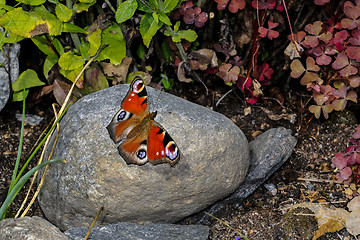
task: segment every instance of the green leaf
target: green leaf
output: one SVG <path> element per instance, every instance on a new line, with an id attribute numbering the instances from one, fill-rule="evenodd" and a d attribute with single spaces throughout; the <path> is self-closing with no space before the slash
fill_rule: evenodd
<path id="1" fill-rule="evenodd" d="M 161 22 L 160 21 L 158 25 L 152 16 L 151 14 L 147 13 L 142 17 L 142 18 L 140 22 L 140 33 L 142 36 L 144 44 L 147 47 L 149 47 L 149 45 L 153 37 L 156 33 L 162 26 L 163 23 Z"/>
<path id="2" fill-rule="evenodd" d="M 45 84 L 41 81 L 39 79 L 35 71 L 31 69 L 28 69 L 23 72 L 20 75 L 17 79 L 12 85 L 13 90 L 16 91 L 21 91 L 25 88 L 26 89 L 37 86 L 41 86 Z"/>
<path id="3" fill-rule="evenodd" d="M 6 36 L 4 38 L 3 35 L 5 34 L 0 32 L 0 39 L 2 39 L 2 41 L 0 41 L 4 44 L 5 43 L 15 43 L 20 41 L 24 39 L 25 38 L 18 35 L 16 35 L 10 32 L 7 32 Z"/>
<path id="4" fill-rule="evenodd" d="M 80 73 L 83 67 L 83 66 L 80 67 L 73 70 L 65 70 L 61 68 L 60 71 L 61 74 L 68 79 L 73 82 L 74 82 L 76 78 Z M 83 78 L 84 74 L 83 73 L 77 83 L 79 85 L 81 85 L 83 81 L 84 77 Z"/>
<path id="5" fill-rule="evenodd" d="M 159 16 L 160 21 L 161 21 L 167 25 L 171 26 L 172 24 L 168 16 L 165 14 L 161 12 L 160 11 Z"/>
<path id="6" fill-rule="evenodd" d="M 71 18 L 73 13 L 72 10 L 67 7 L 63 4 L 61 3 L 57 3 L 56 8 L 55 6 L 55 11 L 56 15 L 60 20 L 64 22 L 68 22 Z"/>
<path id="7" fill-rule="evenodd" d="M 106 47 L 101 51 L 96 59 L 97 61 L 101 61 L 107 59 L 109 59 L 112 64 L 117 65 L 121 63 L 123 58 L 125 57 L 126 51 L 126 43 L 124 39 L 123 40 L 123 35 L 120 27 L 117 23 L 113 22 L 113 24 L 104 30 L 103 29 L 102 38 L 102 45 L 100 46 L 109 45 Z"/>
<path id="8" fill-rule="evenodd" d="M 97 28 L 93 33 L 88 36 L 88 41 L 90 45 L 89 48 L 89 55 L 90 57 L 94 56 L 97 52 L 101 45 L 101 29 L 99 28 Z"/>
<path id="9" fill-rule="evenodd" d="M 46 9 L 44 5 L 41 5 L 36 7 L 32 10 L 35 12 L 31 12 L 29 13 L 39 18 L 45 22 L 40 25 L 37 25 L 34 30 L 33 29 L 31 33 L 30 31 L 30 37 L 44 33 L 48 33 L 51 35 L 60 35 L 62 32 L 62 23 L 56 16 L 52 14 Z"/>
<path id="10" fill-rule="evenodd" d="M 178 32 L 179 30 L 180 25 L 180 21 L 177 21 L 174 27 L 174 32 Z"/>
<path id="11" fill-rule="evenodd" d="M 137 0 L 138 4 L 138 9 L 144 12 L 148 13 L 152 13 L 156 8 L 157 10 L 155 2 L 150 0 L 145 2 L 148 4 L 144 4 L 143 1 L 139 0 Z"/>
<path id="12" fill-rule="evenodd" d="M 174 10 L 177 5 L 179 1 L 180 0 L 165 0 L 164 3 L 164 12 L 167 13 L 172 12 L 170 11 Z"/>
<path id="13" fill-rule="evenodd" d="M 24 99 L 28 96 L 29 90 L 30 89 L 26 89 L 25 92 L 25 93 L 22 91 L 18 91 L 13 93 L 13 97 L 12 101 L 23 101 L 23 99 Z"/>
<path id="14" fill-rule="evenodd" d="M 73 8 L 76 13 L 79 13 L 83 11 L 88 11 L 89 8 L 96 3 L 96 0 L 91 0 L 93 1 L 89 1 L 89 3 L 80 2 L 75 4 Z"/>
<path id="15" fill-rule="evenodd" d="M 137 56 L 141 59 L 143 59 L 145 55 L 145 48 L 143 44 L 140 44 L 138 47 L 137 51 L 136 52 Z"/>
<path id="16" fill-rule="evenodd" d="M 100 68 L 98 64 L 94 63 L 96 64 L 91 64 L 91 66 L 85 70 L 85 76 L 84 85 L 83 83 L 84 88 L 88 88 L 88 93 L 90 93 L 98 91 L 109 87 L 108 81 L 107 80 Z"/>
<path id="17" fill-rule="evenodd" d="M 159 23 L 159 15 L 155 12 L 153 12 L 152 15 L 153 18 L 158 25 Z"/>
<path id="18" fill-rule="evenodd" d="M 72 50 L 61 55 L 59 61 L 58 61 L 60 68 L 64 69 L 65 70 L 73 70 L 78 68 L 82 68 L 85 62 L 85 60 L 83 57 L 76 55 L 75 54 Z"/>
<path id="19" fill-rule="evenodd" d="M 181 42 L 181 39 L 185 39 L 190 42 L 194 42 L 197 38 L 197 35 L 195 31 L 188 29 L 190 30 L 179 30 L 173 37 L 172 35 L 172 40 L 175 42 Z"/>
<path id="20" fill-rule="evenodd" d="M 128 0 L 121 3 L 116 11 L 115 17 L 117 22 L 120 23 L 121 23 L 131 18 L 134 14 L 138 6 L 138 4 L 136 0 Z"/>
<path id="21" fill-rule="evenodd" d="M 54 37 L 50 37 L 52 38 L 52 42 L 55 48 L 58 52 L 61 56 L 64 52 L 64 49 L 62 45 L 58 39 Z"/>
<path id="22" fill-rule="evenodd" d="M 52 68 L 58 61 L 59 58 L 55 55 L 48 55 L 45 60 L 44 62 L 43 69 L 43 73 L 46 79 L 48 78 L 48 74 L 49 72 Z"/>
<path id="23" fill-rule="evenodd" d="M 63 27 L 62 31 L 64 32 L 75 33 L 80 33 L 87 34 L 87 31 L 82 28 L 70 23 L 63 23 Z"/>
<path id="24" fill-rule="evenodd" d="M 82 41 L 84 40 L 82 38 L 81 40 L 81 44 L 79 46 L 80 53 L 83 58 L 88 59 L 90 58 L 89 53 L 90 46 L 89 42 Z"/>
<path id="25" fill-rule="evenodd" d="M 17 2 L 18 2 L 30 5 L 35 5 L 33 6 L 37 5 L 40 5 L 46 2 L 46 0 L 17 0 Z"/>
<path id="26" fill-rule="evenodd" d="M 169 44 L 167 40 L 164 40 L 161 45 L 160 49 L 162 56 L 166 62 L 170 62 L 171 50 L 169 46 Z"/>
<path id="27" fill-rule="evenodd" d="M 39 36 L 35 36 L 30 39 L 33 41 L 33 42 L 44 54 L 49 55 L 55 55 L 56 57 L 56 54 L 54 50 L 51 46 L 51 43 L 46 39 L 47 38 L 43 35 Z"/>

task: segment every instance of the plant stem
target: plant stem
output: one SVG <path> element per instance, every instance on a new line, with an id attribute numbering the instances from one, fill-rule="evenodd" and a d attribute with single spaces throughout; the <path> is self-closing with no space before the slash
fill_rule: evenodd
<path id="1" fill-rule="evenodd" d="M 21 155 L 23 143 L 24 128 L 25 120 L 25 87 L 23 90 L 23 102 L 22 115 L 22 119 L 20 137 L 19 144 L 16 161 L 13 173 L 12 178 L 9 189 L 8 194 L 9 194 L 16 183 L 15 178 L 16 180 L 17 172 L 19 167 Z"/>

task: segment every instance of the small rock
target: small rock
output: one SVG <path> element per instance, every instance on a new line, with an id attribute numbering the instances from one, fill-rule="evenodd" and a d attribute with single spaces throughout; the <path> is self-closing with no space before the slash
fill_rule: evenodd
<path id="1" fill-rule="evenodd" d="M 131 239 L 144 240 L 165 240 L 169 239 L 174 240 L 204 240 L 208 239 L 209 231 L 209 227 L 202 225 L 186 225 L 164 224 L 140 224 L 121 222 L 119 223 L 97 227 L 93 228 L 89 236 L 89 239 L 104 240 L 127 240 Z M 82 227 L 80 228 L 72 228 L 66 231 L 65 233 L 70 239 L 75 240 L 82 240 L 88 231 L 88 227 Z"/>
<path id="2" fill-rule="evenodd" d="M 38 125 L 43 119 L 44 118 L 36 115 L 30 114 L 25 114 L 25 125 L 28 124 L 32 126 Z M 17 120 L 21 122 L 22 122 L 22 114 L 17 114 L 15 115 Z"/>
<path id="3" fill-rule="evenodd" d="M 45 181 L 39 196 L 40 205 L 46 216 L 51 222 L 63 230 L 73 227 L 87 226 L 93 219 L 100 208 L 104 207 L 105 217 L 100 224 L 109 224 L 119 222 L 151 222 L 172 223 L 201 210 L 234 192 L 245 177 L 249 163 L 249 146 L 244 134 L 231 120 L 220 114 L 167 93 L 147 88 L 151 111 L 158 110 L 155 120 L 164 127 L 175 141 L 181 152 L 180 160 L 173 168 L 168 164 L 127 165 L 118 152 L 117 147 L 111 139 L 106 129 L 113 116 L 120 109 L 120 104 L 128 89 L 128 85 L 120 85 L 88 95 L 72 105 L 60 124 L 59 138 L 52 158 L 67 159 L 65 164 L 59 163 L 51 165 L 47 173 Z"/>
<path id="4" fill-rule="evenodd" d="M 16 43 L 12 44 L 10 44 L 9 51 L 7 50 L 7 46 L 3 47 L 5 53 L 9 56 L 10 60 L 10 70 L 8 69 L 4 69 L 2 66 L 0 69 L 0 112 L 4 107 L 5 105 L 8 101 L 10 94 L 10 89 L 11 89 L 9 77 L 9 71 L 10 73 L 10 78 L 12 83 L 18 78 L 19 74 L 19 62 L 18 57 L 20 50 L 20 44 Z M 0 62 L 3 63 L 6 68 L 8 68 L 7 57 L 4 56 L 2 52 L 0 52 Z M 4 31 L 0 31 L 1 33 Z"/>
<path id="5" fill-rule="evenodd" d="M 27 217 L 14 219 L 12 218 L 5 219 L 0 221 L 0 235 L 1 240 L 25 240 L 29 239 L 40 240 L 69 240 L 69 238 L 57 228 L 51 224 L 51 223 L 44 219 L 36 216 L 32 217 Z"/>

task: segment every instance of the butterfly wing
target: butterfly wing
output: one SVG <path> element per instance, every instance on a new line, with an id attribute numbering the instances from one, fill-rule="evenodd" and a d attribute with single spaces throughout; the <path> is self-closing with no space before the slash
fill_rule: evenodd
<path id="1" fill-rule="evenodd" d="M 150 128 L 149 128 L 147 136 L 147 153 L 148 161 L 153 164 L 165 163 L 166 162 L 173 166 L 180 160 L 180 152 L 175 142 L 163 127 L 158 123 L 153 120 Z"/>
<path id="2" fill-rule="evenodd" d="M 149 107 L 147 103 L 147 94 L 145 86 L 143 81 L 140 77 L 136 77 L 130 85 L 130 88 L 127 94 L 123 100 L 121 104 L 121 108 L 114 116 L 107 128 L 111 138 L 115 143 L 119 143 L 126 138 L 129 133 L 141 120 L 149 111 Z"/>

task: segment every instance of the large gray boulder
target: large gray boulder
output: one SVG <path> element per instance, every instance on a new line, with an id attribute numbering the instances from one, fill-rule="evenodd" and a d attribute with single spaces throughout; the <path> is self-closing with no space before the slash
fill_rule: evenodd
<path id="1" fill-rule="evenodd" d="M 110 138 L 106 128 L 113 116 L 120 109 L 120 104 L 128 89 L 128 85 L 122 85 L 100 91 L 82 98 L 71 107 L 61 122 L 59 138 L 52 158 L 63 158 L 67 163 L 57 163 L 50 166 L 39 197 L 40 206 L 49 220 L 63 231 L 71 227 L 89 226 L 99 209 L 104 206 L 104 215 L 98 222 L 102 224 L 116 223 L 121 221 L 136 222 L 153 222 L 172 223 L 201 210 L 235 191 L 245 177 L 249 164 L 249 146 L 244 134 L 232 121 L 220 114 L 172 95 L 147 87 L 151 111 L 158 110 L 156 119 L 168 132 L 176 142 L 182 154 L 179 162 L 173 168 L 168 164 L 153 165 L 148 163 L 142 166 L 126 164 L 119 154 L 116 146 Z"/>
<path id="2" fill-rule="evenodd" d="M 13 218 L 5 219 L 0 221 L 0 240 L 25 240 L 29 239 L 40 240 L 69 240 L 69 238 L 57 228 L 50 223 L 46 220 L 37 216 L 33 217 L 26 217 L 14 219 Z"/>
<path id="3" fill-rule="evenodd" d="M 164 224 L 141 224 L 121 222 L 119 223 L 96 227 L 92 229 L 88 239 L 105 240 L 207 240 L 209 233 L 209 227 L 202 225 L 186 225 Z M 75 240 L 83 240 L 88 231 L 89 227 L 82 227 L 80 228 L 74 228 L 68 229 L 65 233 L 70 239 Z"/>

